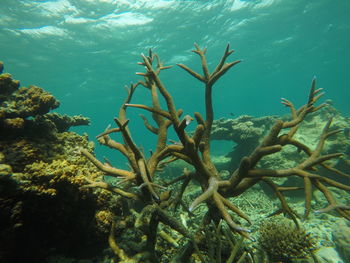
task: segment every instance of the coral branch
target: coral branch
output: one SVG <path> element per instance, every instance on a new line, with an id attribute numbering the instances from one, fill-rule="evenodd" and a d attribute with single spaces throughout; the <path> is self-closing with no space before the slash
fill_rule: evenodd
<path id="1" fill-rule="evenodd" d="M 200 203 L 205 201 L 209 198 L 213 196 L 213 194 L 217 191 L 218 187 L 218 182 L 216 178 L 215 177 L 211 177 L 209 180 L 209 185 L 207 189 L 199 196 L 195 199 L 191 205 L 190 204 L 189 211 L 191 212 L 193 211 L 195 207 L 197 207 Z"/>
<path id="2" fill-rule="evenodd" d="M 94 156 L 85 149 L 80 149 L 81 154 L 82 154 L 94 164 L 97 168 L 106 173 L 112 176 L 121 177 L 123 177 L 131 180 L 135 178 L 135 174 L 132 172 L 120 169 L 119 169 L 105 165 L 101 162 L 97 160 Z"/>

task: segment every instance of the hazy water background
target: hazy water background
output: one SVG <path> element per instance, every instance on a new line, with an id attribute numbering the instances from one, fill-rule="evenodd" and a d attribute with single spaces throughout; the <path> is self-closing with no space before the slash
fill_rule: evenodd
<path id="1" fill-rule="evenodd" d="M 325 88 L 327 96 L 344 115 L 349 116 L 350 72 L 350 0 L 244 0 L 193 1 L 129 0 L 55 0 L 50 1 L 0 0 L 0 60 L 4 61 L 6 71 L 10 73 L 24 85 L 35 84 L 54 94 L 62 102 L 58 112 L 74 115 L 81 114 L 91 118 L 92 126 L 75 129 L 80 132 L 87 132 L 92 139 L 113 121 L 126 94 L 123 86 L 139 79 L 134 73 L 143 69 L 135 63 L 140 60 L 139 54 L 153 48 L 167 65 L 182 63 L 200 70 L 198 57 L 191 52 L 194 42 L 209 48 L 207 53 L 211 68 L 215 66 L 228 42 L 236 51 L 230 59 L 244 59 L 218 82 L 214 91 L 215 118 L 248 114 L 257 116 L 283 114 L 288 112 L 279 102 L 281 97 L 292 99 L 298 107 L 305 102 L 312 77 L 316 75 L 318 79 L 318 87 Z M 203 111 L 203 91 L 201 84 L 179 68 L 175 67 L 162 74 L 162 78 L 175 100 L 177 106 L 192 115 L 194 111 Z M 139 109 L 129 109 L 129 116 L 134 139 L 147 150 L 151 148 L 153 135 L 140 128 Z M 136 93 L 133 102 L 149 104 L 150 100 L 146 91 L 141 88 Z M 106 155 L 114 161 L 117 157 L 97 146 L 97 153 Z"/>

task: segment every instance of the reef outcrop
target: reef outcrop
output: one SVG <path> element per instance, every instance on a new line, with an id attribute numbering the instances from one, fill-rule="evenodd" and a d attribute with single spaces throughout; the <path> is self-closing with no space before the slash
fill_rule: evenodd
<path id="1" fill-rule="evenodd" d="M 101 253 L 106 246 L 110 222 L 113 217 L 112 208 L 116 212 L 121 207 L 119 197 L 115 196 L 104 190 L 92 191 L 84 187 L 86 173 L 93 178 L 101 177 L 102 173 L 78 153 L 80 147 L 86 148 L 92 151 L 94 147 L 93 143 L 89 142 L 87 136 L 82 136 L 68 130 L 72 126 L 89 124 L 89 119 L 82 116 L 69 116 L 49 112 L 59 106 L 59 101 L 51 94 L 36 86 L 20 87 L 19 81 L 12 79 L 11 75 L 3 72 L 0 76 L 0 226 L 0 261 L 12 263 L 23 262 L 46 262 L 52 254 L 62 254 L 78 258 L 94 257 Z"/>
<path id="2" fill-rule="evenodd" d="M 12 78 L 11 74 L 7 73 L 0 74 L 0 136 L 5 137 L 27 136 L 36 137 L 41 137 L 56 131 L 60 132 L 64 131 L 68 131 L 71 126 L 84 125 L 89 125 L 90 122 L 88 118 L 81 116 L 76 116 L 70 117 L 66 115 L 63 116 L 57 113 L 49 113 L 50 111 L 59 107 L 60 103 L 55 97 L 41 88 L 34 85 L 27 87 L 20 87 L 19 81 Z"/>

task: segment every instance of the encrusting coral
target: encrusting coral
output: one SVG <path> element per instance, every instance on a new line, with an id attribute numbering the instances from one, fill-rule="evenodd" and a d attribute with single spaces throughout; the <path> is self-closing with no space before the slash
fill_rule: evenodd
<path id="1" fill-rule="evenodd" d="M 312 148 L 294 137 L 308 114 L 314 114 L 326 105 L 315 106 L 323 94 L 321 89 L 316 89 L 316 79 L 313 79 L 306 104 L 297 109 L 290 100 L 282 99 L 282 104 L 290 109 L 291 115 L 288 120 L 276 120 L 269 132 L 255 149 L 241 159 L 238 169 L 232 170 L 228 179 L 224 180 L 211 159 L 210 137 L 212 132 L 214 117 L 212 90 L 216 81 L 241 61 L 225 62 L 233 52 L 228 45 L 220 61 L 211 73 L 208 68 L 206 58 L 206 50 L 196 45 L 193 52 L 200 56 L 203 75 L 182 64 L 177 65 L 204 84 L 205 100 L 205 117 L 196 111 L 193 117 L 186 115 L 182 118 L 183 110 L 176 108 L 174 100 L 160 78 L 160 73 L 170 67 L 164 66 L 157 54 L 150 51 L 148 56 L 142 55 L 142 62 L 138 63 L 147 71 L 137 74 L 145 78 L 130 86 L 128 94 L 115 119 L 116 127 L 107 129 L 97 137 L 100 143 L 118 151 L 127 158 L 130 169 L 121 169 L 114 167 L 109 163 L 102 163 L 88 149 L 80 149 L 81 153 L 101 171 L 119 180 L 115 186 L 102 181 L 87 177 L 86 188 L 101 188 L 106 189 L 129 200 L 128 207 L 131 227 L 115 236 L 115 232 L 119 228 L 113 223 L 108 242 L 120 262 L 159 262 L 162 256 L 157 243 L 159 229 L 164 226 L 174 230 L 187 239 L 189 242 L 182 242 L 178 248 L 167 254 L 169 262 L 188 262 L 192 256 L 205 263 L 208 258 L 212 258 L 203 247 L 206 226 L 212 223 L 217 227 L 225 222 L 231 231 L 247 238 L 251 238 L 249 229 L 238 222 L 237 217 L 251 223 L 250 219 L 229 198 L 238 196 L 258 183 L 264 183 L 276 194 L 281 206 L 274 214 L 283 213 L 292 219 L 299 228 L 298 214 L 292 210 L 285 197 L 285 193 L 301 190 L 301 187 L 289 186 L 281 186 L 272 178 L 297 177 L 303 182 L 305 198 L 305 219 L 310 215 L 313 187 L 322 192 L 330 205 L 317 212 L 336 211 L 346 219 L 350 220 L 350 206 L 337 203 L 328 187 L 332 186 L 350 192 L 350 186 L 339 182 L 318 172 L 319 167 L 347 179 L 348 175 L 328 165 L 327 161 L 341 157 L 342 153 L 332 153 L 324 154 L 322 150 L 327 139 L 341 131 L 331 129 L 332 119 L 327 120 L 317 144 Z M 128 125 L 131 120 L 127 119 L 126 112 L 130 108 L 137 108 L 150 112 L 154 123 L 150 123 L 146 117 L 142 116 L 146 128 L 157 137 L 157 143 L 150 155 L 146 155 L 135 143 Z M 305 158 L 293 167 L 287 168 L 259 168 L 259 164 L 263 157 L 278 153 L 287 145 L 295 146 L 296 152 L 305 153 Z M 203 203 L 207 205 L 207 211 L 193 231 L 188 231 L 182 222 L 173 214 L 173 210 L 181 205 L 186 214 L 193 215 L 197 207 Z M 162 180 L 160 171 L 168 164 L 179 159 L 187 162 L 192 168 L 170 182 Z M 152 106 L 130 103 L 136 90 L 142 86 L 149 90 L 152 100 Z M 184 202 L 183 194 L 191 181 L 198 182 L 203 192 L 189 204 Z M 168 145 L 168 130 L 172 126 L 179 141 Z M 124 142 L 118 142 L 109 137 L 114 133 L 120 133 Z M 213 255 L 220 261 L 222 253 L 219 243 Z M 196 126 L 193 132 L 187 132 L 186 127 L 196 119 Z M 134 241 L 126 237 L 131 230 L 134 234 Z M 180 189 L 173 190 L 175 182 L 181 182 Z M 224 239 L 228 242 L 227 237 L 219 231 L 220 240 Z M 160 102 L 164 98 L 165 104 Z"/>

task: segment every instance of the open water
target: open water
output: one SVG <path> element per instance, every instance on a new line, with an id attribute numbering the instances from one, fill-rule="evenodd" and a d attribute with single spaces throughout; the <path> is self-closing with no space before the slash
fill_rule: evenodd
<path id="1" fill-rule="evenodd" d="M 210 67 L 214 68 L 228 42 L 236 51 L 229 60 L 242 59 L 243 61 L 224 76 L 217 84 L 214 90 L 215 118 L 238 116 L 244 114 L 259 116 L 275 114 L 284 114 L 288 112 L 279 102 L 281 97 L 285 97 L 300 105 L 305 102 L 312 77 L 318 77 L 318 87 L 325 88 L 326 95 L 344 115 L 349 115 L 350 65 L 350 0 L 320 0 L 316 1 L 294 0 L 191 0 L 53 0 L 49 1 L 13 0 L 0 0 L 0 55 L 5 64 L 5 71 L 10 73 L 24 85 L 35 84 L 49 91 L 61 101 L 59 112 L 74 115 L 82 114 L 92 119 L 92 126 L 77 128 L 78 132 L 87 132 L 92 139 L 113 121 L 126 94 L 123 87 L 139 79 L 134 73 L 143 70 L 136 62 L 140 61 L 140 53 L 147 53 L 149 48 L 158 53 L 166 65 L 185 64 L 200 71 L 199 58 L 191 52 L 194 42 L 208 49 L 207 55 Z M 202 84 L 175 66 L 162 74 L 164 83 L 172 94 L 178 108 L 183 108 L 186 114 L 193 115 L 194 110 L 203 112 L 203 89 Z M 152 137 L 138 128 L 141 124 L 138 115 L 141 110 L 129 109 L 130 126 L 136 129 L 133 135 L 136 141 L 146 149 L 152 148 Z M 132 102 L 150 104 L 148 93 L 141 88 L 137 92 Z M 97 146 L 97 152 L 107 154 Z"/>

